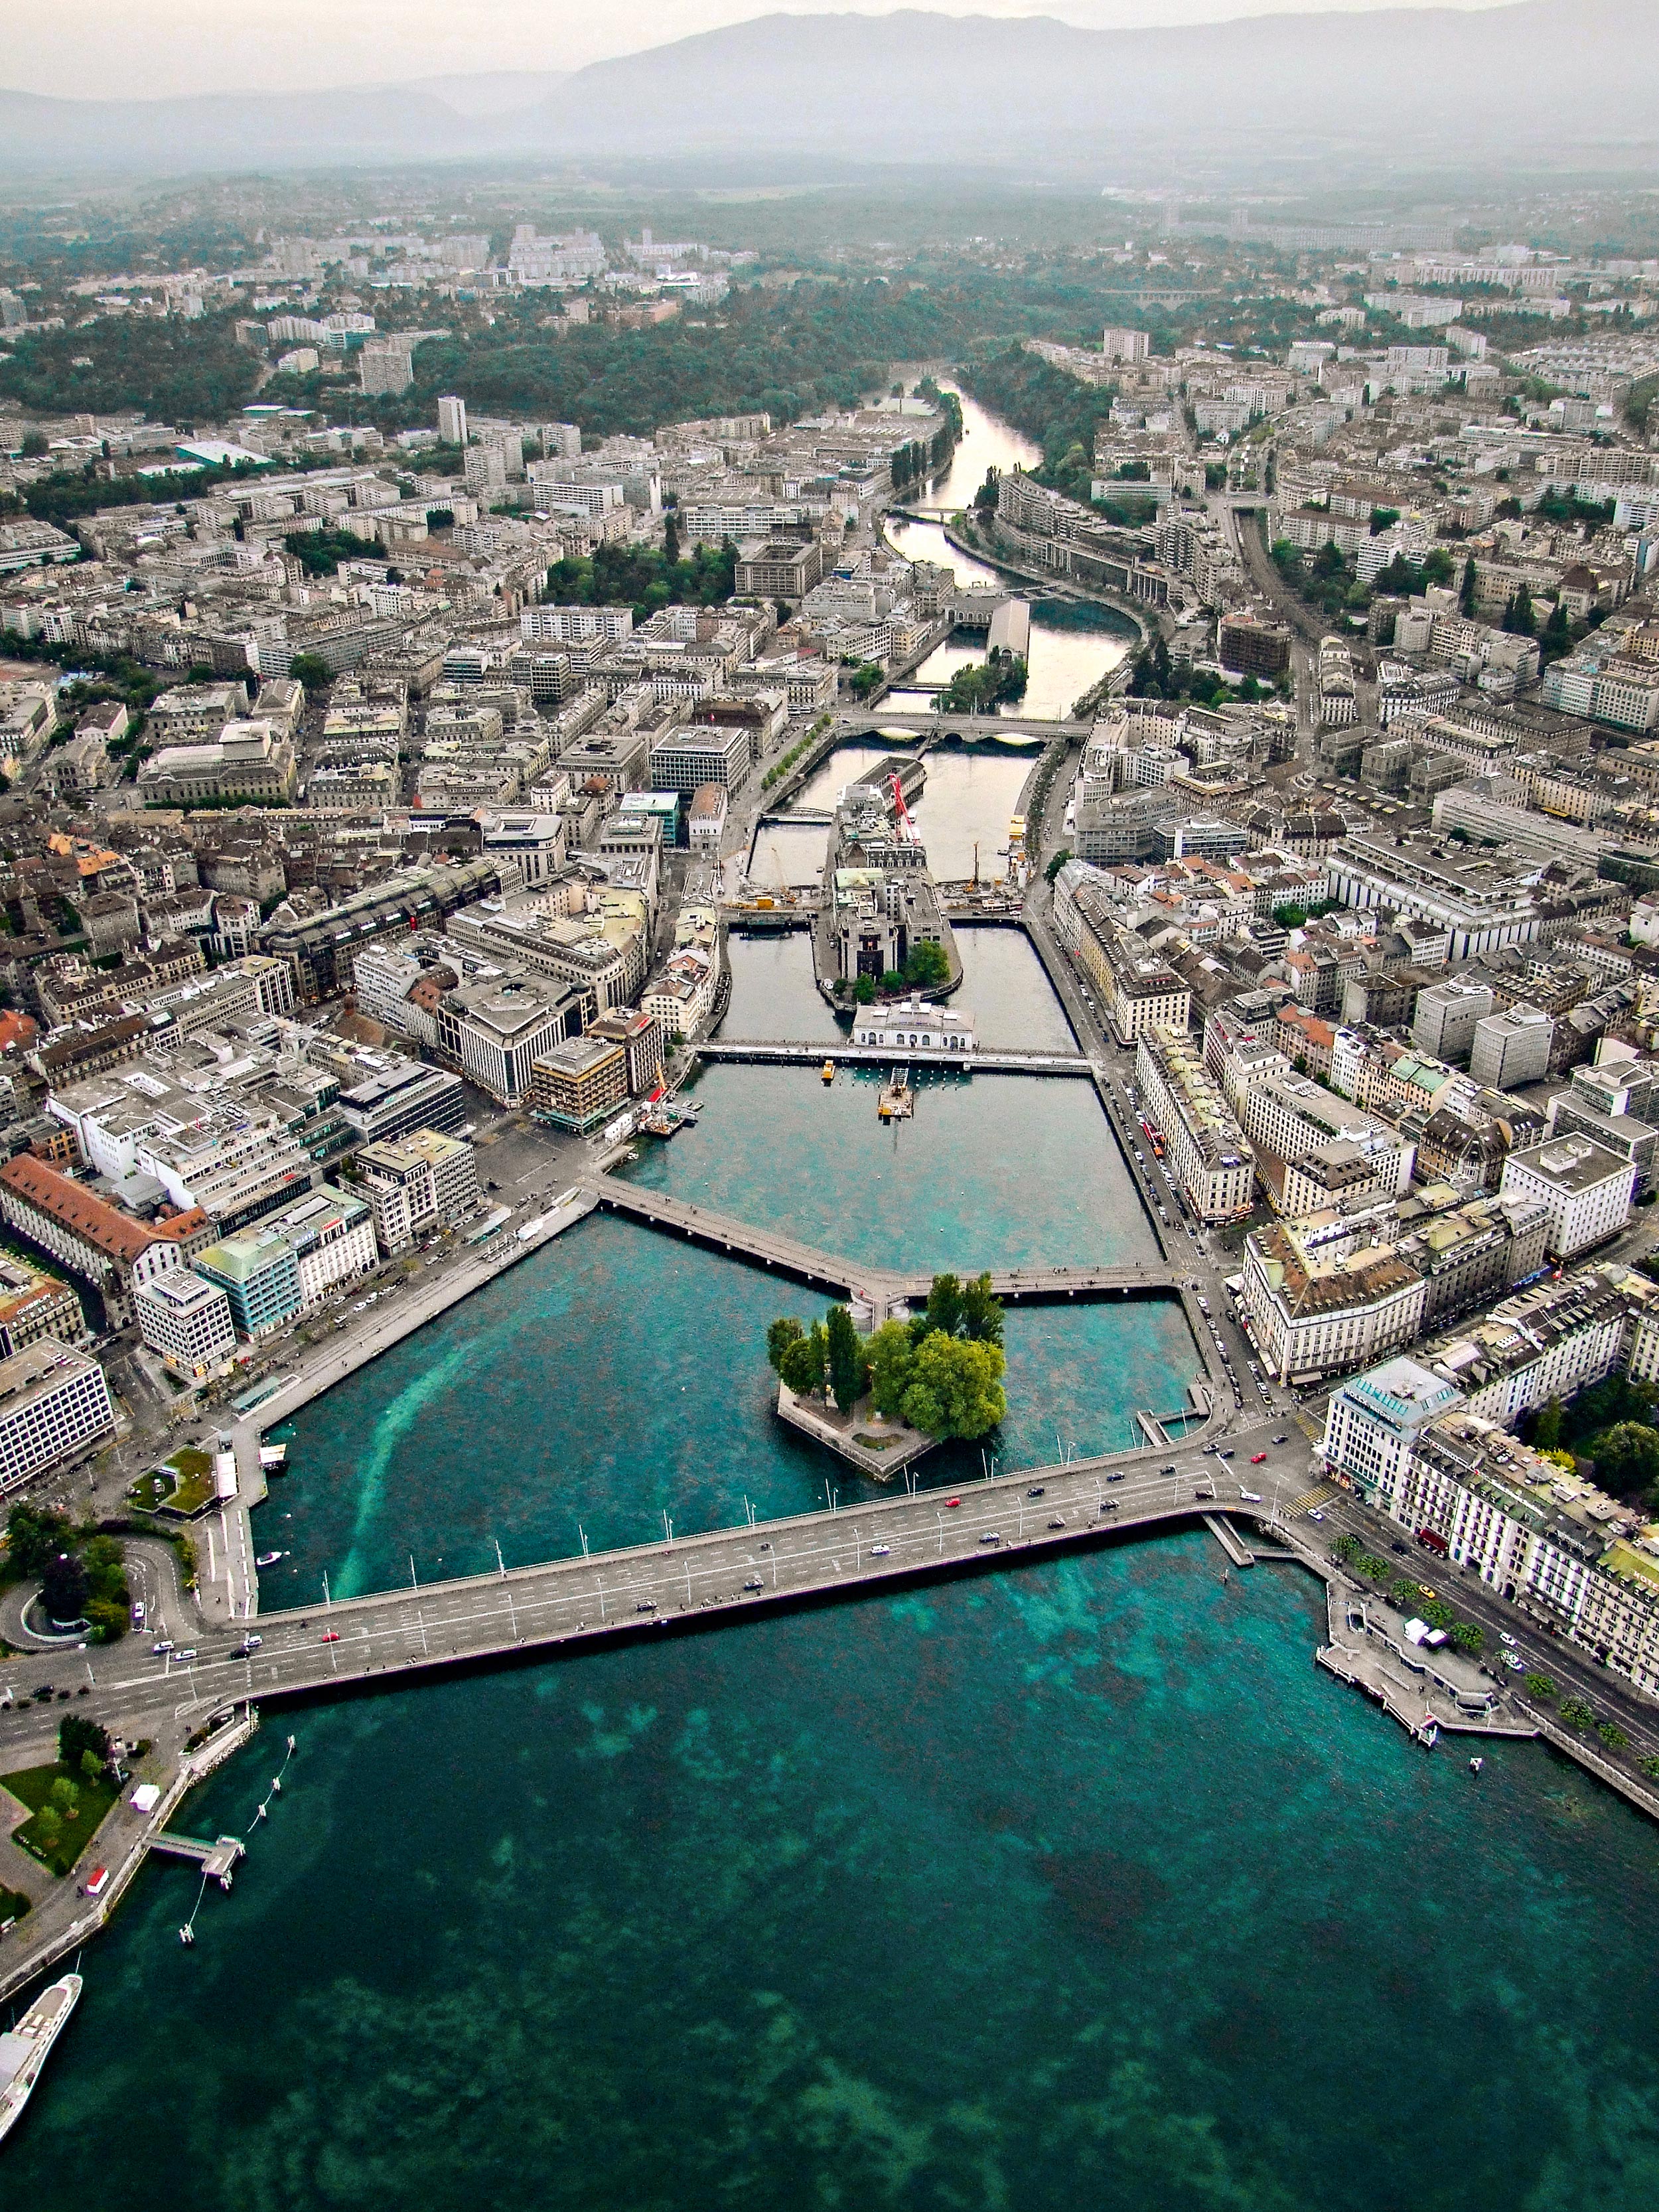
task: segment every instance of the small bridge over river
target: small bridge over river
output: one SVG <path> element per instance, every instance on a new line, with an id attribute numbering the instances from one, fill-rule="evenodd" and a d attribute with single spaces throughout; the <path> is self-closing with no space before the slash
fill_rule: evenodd
<path id="1" fill-rule="evenodd" d="M 596 1197 L 599 1205 L 722 1252 L 739 1255 L 820 1290 L 867 1301 L 880 1316 L 897 1305 L 926 1303 L 933 1273 L 905 1271 L 823 1250 L 779 1231 L 768 1229 L 638 1183 L 599 1172 L 582 1178 L 583 1188 Z M 1018 1267 L 989 1271 L 993 1291 L 1005 1303 L 1094 1297 L 1182 1296 L 1191 1289 L 1189 1279 L 1161 1259 L 1118 1263 Z"/>
<path id="2" fill-rule="evenodd" d="M 968 1052 L 855 1045 L 836 1038 L 822 1042 L 715 1038 L 697 1045 L 697 1055 L 708 1060 L 818 1066 L 827 1060 L 841 1066 L 884 1068 L 904 1063 L 916 1068 L 938 1066 L 953 1072 L 986 1072 L 1088 1079 L 1100 1072 L 1087 1057 L 1058 1053 L 977 1050 Z"/>

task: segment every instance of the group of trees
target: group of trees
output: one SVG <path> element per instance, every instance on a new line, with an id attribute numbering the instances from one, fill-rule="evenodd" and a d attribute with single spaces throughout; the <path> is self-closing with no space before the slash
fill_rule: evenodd
<path id="1" fill-rule="evenodd" d="M 1659 1386 L 1617 1374 L 1575 1395 L 1565 1404 L 1553 1396 L 1534 1417 L 1529 1441 L 1534 1449 L 1571 1463 L 1580 1456 L 1593 1462 L 1596 1483 L 1610 1493 L 1659 1513 Z"/>
<path id="2" fill-rule="evenodd" d="M 660 423 L 703 416 L 763 410 L 782 422 L 821 406 L 853 407 L 871 390 L 885 387 L 890 362 L 949 356 L 978 324 L 975 301 L 958 287 L 910 284 L 902 282 L 803 280 L 783 290 L 742 286 L 707 321 L 679 320 L 637 331 L 607 321 L 582 327 L 543 327 L 539 295 L 498 308 L 494 326 L 425 343 L 414 354 L 416 387 L 390 410 L 428 422 L 436 395 L 453 391 L 481 410 L 571 421 L 598 434 L 647 434 Z"/>
<path id="3" fill-rule="evenodd" d="M 837 1408 L 848 1413 L 869 1393 L 878 1413 L 934 1437 L 973 1440 L 988 1433 L 1005 1416 L 1003 1308 L 992 1293 L 988 1273 L 963 1281 L 951 1273 L 934 1276 L 926 1310 L 908 1322 L 890 1321 L 865 1341 L 859 1339 L 847 1309 L 838 1304 L 808 1330 L 792 1316 L 775 1320 L 768 1332 L 768 1358 L 785 1385 L 799 1396 L 831 1393 Z"/>
<path id="4" fill-rule="evenodd" d="M 932 939 L 918 939 L 910 948 L 902 969 L 888 970 L 878 981 L 870 975 L 860 975 L 849 984 L 837 983 L 837 995 L 852 998 L 856 1005 L 872 1005 L 879 994 L 897 995 L 908 991 L 927 991 L 939 989 L 949 980 L 949 960 L 942 946 Z"/>
<path id="5" fill-rule="evenodd" d="M 225 418 L 252 398 L 258 380 L 259 362 L 235 339 L 232 313 L 190 319 L 125 315 L 102 317 L 61 329 L 27 332 L 12 339 L 12 357 L 0 363 L 0 392 L 43 416 L 78 411 L 105 415 L 137 408 L 153 420 L 184 426 Z"/>
<path id="6" fill-rule="evenodd" d="M 631 606 L 640 623 L 671 603 L 708 606 L 722 605 L 733 596 L 737 548 L 728 538 L 717 548 L 698 543 L 687 557 L 681 557 L 671 512 L 665 549 L 609 542 L 599 545 L 591 557 L 565 557 L 547 571 L 547 597 L 556 604 Z"/>
<path id="7" fill-rule="evenodd" d="M 964 380 L 974 397 L 1041 446 L 1043 459 L 1033 474 L 1040 483 L 1086 504 L 1091 501 L 1097 431 L 1109 416 L 1115 387 L 1089 386 L 1028 352 L 1018 340 L 965 371 Z"/>
<path id="8" fill-rule="evenodd" d="M 6 1550 L 9 1571 L 18 1579 L 40 1579 L 45 1606 L 52 1621 L 68 1623 L 86 1620 L 94 1641 L 113 1642 L 127 1631 L 131 1601 L 118 1543 L 112 1537 L 76 1528 L 64 1514 L 50 1507 L 37 1508 L 21 1504 L 12 1507 L 6 1526 Z"/>
<path id="9" fill-rule="evenodd" d="M 1248 674 L 1233 684 L 1214 672 L 1196 670 L 1189 665 L 1176 667 L 1164 637 L 1159 631 L 1137 655 L 1131 674 L 1128 696 L 1170 701 L 1187 700 L 1208 708 L 1235 702 L 1252 704 L 1272 694 Z"/>
<path id="10" fill-rule="evenodd" d="M 1000 704 L 1022 700 L 1027 689 L 1028 670 L 1025 659 L 1000 647 L 993 649 L 985 663 L 971 663 L 956 671 L 935 701 L 936 710 L 941 714 L 992 714 Z"/>

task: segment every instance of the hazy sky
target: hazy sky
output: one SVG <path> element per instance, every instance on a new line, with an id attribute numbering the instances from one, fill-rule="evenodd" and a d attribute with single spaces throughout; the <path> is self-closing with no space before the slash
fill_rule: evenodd
<path id="1" fill-rule="evenodd" d="M 0 45 L 0 86 L 72 96 L 130 96 L 400 82 L 437 74 L 564 69 L 768 13 L 891 12 L 891 0 L 3 0 L 4 30 Z M 1256 14 L 1298 12 L 1298 0 L 988 0 L 951 5 L 940 12 L 1009 16 L 1045 15 L 1089 26 L 1174 24 Z M 1494 0 L 1299 0 L 1302 11 L 1435 4 L 1465 7 L 1496 4 Z"/>

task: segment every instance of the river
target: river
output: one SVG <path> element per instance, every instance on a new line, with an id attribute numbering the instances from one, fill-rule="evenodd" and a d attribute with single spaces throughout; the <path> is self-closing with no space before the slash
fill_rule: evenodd
<path id="1" fill-rule="evenodd" d="M 1004 712 L 1067 716 L 1078 700 L 1133 650 L 1136 634 L 1127 619 L 1037 595 L 1034 599 L 1027 693 L 1018 706 Z M 948 467 L 916 504 L 958 510 L 969 506 L 992 465 L 1001 471 L 1035 465 L 1041 458 L 1036 447 L 965 394 L 959 392 L 965 428 Z M 908 558 L 929 560 L 953 568 L 961 581 L 978 580 L 1021 590 L 988 563 L 963 553 L 950 544 L 939 522 L 889 518 L 884 529 L 890 542 Z M 956 669 L 984 658 L 983 642 L 957 639 L 938 647 L 916 673 L 921 682 L 946 681 Z M 899 689 L 891 695 L 893 704 L 912 708 L 929 704 L 929 694 Z"/>
<path id="2" fill-rule="evenodd" d="M 228 1895 L 205 1900 L 191 1950 L 175 1940 L 197 1889 L 192 1869 L 153 1863 L 83 1962 L 88 1991 L 4 2156 L 9 2203 L 162 2203 L 176 2212 L 319 2212 L 406 2203 L 428 2212 L 848 2207 L 896 2212 L 1650 2212 L 1659 2189 L 1659 1833 L 1620 1802 L 1535 1746 L 1490 1744 L 1478 1779 L 1450 1744 L 1431 1753 L 1311 1663 L 1323 1599 L 1299 1571 L 1267 1565 L 1224 1582 L 1213 1542 L 1195 1532 L 794 1614 L 285 1712 L 185 1808 L 179 1826 L 204 1835 L 246 1828 L 292 1728 L 300 1752 Z M 317 1604 L 325 1569 L 340 1591 L 618 1542 L 792 1510 L 859 1486 L 771 1418 L 763 1349 L 769 1318 L 823 1303 L 763 1272 L 597 1215 L 319 1401 L 296 1420 L 292 1468 L 255 1518 L 258 1541 L 290 1554 L 261 1587 L 266 1607 Z M 884 1131 L 858 1078 L 721 1066 L 704 1073 L 700 1127 L 642 1155 L 634 1173 L 842 1247 L 925 1266 L 1146 1249 L 1132 1188 L 1087 1085 L 994 1076 L 928 1080 L 915 1121 Z M 1012 1311 L 1004 1464 L 1124 1443 L 1133 1407 L 1171 1405 L 1199 1364 L 1178 1308 L 1151 1301 Z M 978 931 L 963 940 L 975 1013 L 1000 1042 L 1065 1042 L 1065 1022 L 1018 936 Z M 802 939 L 735 945 L 732 1030 L 828 1034 Z M 979 1454 L 957 1446 L 924 1479 L 972 1480 Z"/>

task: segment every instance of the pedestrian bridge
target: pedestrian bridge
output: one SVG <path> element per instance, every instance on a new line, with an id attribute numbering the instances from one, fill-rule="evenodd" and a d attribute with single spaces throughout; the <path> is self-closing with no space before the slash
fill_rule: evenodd
<path id="1" fill-rule="evenodd" d="M 797 1041 L 717 1038 L 697 1045 L 698 1055 L 708 1060 L 820 1066 L 826 1060 L 847 1066 L 884 1068 L 904 1063 L 918 1067 L 937 1066 L 954 1070 L 1088 1078 L 1097 1071 L 1091 1060 L 1075 1054 L 990 1051 L 952 1052 L 921 1047 L 898 1048 L 854 1045 L 842 1039 L 808 1043 Z"/>
<path id="2" fill-rule="evenodd" d="M 599 1205 L 714 1249 L 750 1260 L 819 1289 L 866 1301 L 881 1314 L 900 1304 L 925 1304 L 933 1274 L 902 1270 L 823 1250 L 786 1234 L 608 1174 L 597 1173 L 583 1178 L 583 1187 L 596 1196 Z M 1191 1287 L 1188 1278 L 1160 1260 L 1115 1264 L 1021 1267 L 989 1270 L 993 1292 L 1005 1303 L 1096 1297 L 1179 1295 Z"/>

